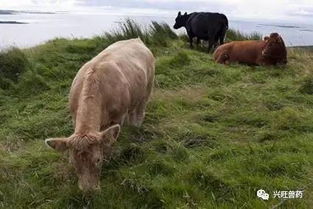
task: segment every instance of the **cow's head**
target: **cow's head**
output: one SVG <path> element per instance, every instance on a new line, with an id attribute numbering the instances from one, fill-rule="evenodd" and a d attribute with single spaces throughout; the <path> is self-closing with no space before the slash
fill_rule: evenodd
<path id="1" fill-rule="evenodd" d="M 262 56 L 269 59 L 276 60 L 278 63 L 285 64 L 287 63 L 287 51 L 283 40 L 281 36 L 277 33 L 271 33 L 269 37 L 267 35 L 264 39 L 265 43 L 265 45 L 262 51 Z"/>
<path id="2" fill-rule="evenodd" d="M 188 16 L 186 11 L 183 16 L 182 14 L 181 16 L 181 12 L 179 11 L 177 16 L 175 20 L 175 23 L 173 27 L 174 29 L 178 29 L 186 25 L 186 23 L 188 19 Z"/>
<path id="3" fill-rule="evenodd" d="M 100 189 L 100 177 L 102 164 L 104 159 L 108 153 L 106 148 L 114 143 L 119 135 L 120 129 L 120 125 L 113 125 L 104 131 L 96 133 L 84 135 L 80 135 L 74 134 L 67 138 L 60 138 L 46 139 L 45 141 L 48 146 L 58 151 L 63 152 L 68 151 L 69 155 L 69 160 L 75 169 L 78 179 L 78 185 L 80 189 L 86 192 Z"/>

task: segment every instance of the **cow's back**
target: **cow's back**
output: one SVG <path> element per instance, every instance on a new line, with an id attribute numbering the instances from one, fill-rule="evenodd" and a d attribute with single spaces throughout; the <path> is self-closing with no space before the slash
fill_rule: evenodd
<path id="1" fill-rule="evenodd" d="M 153 68 L 155 60 L 153 55 L 150 51 L 138 37 L 137 39 L 133 39 L 122 41 L 117 42 L 108 47 L 101 53 L 99 57 L 96 57 L 96 61 L 100 60 L 105 61 L 114 61 L 120 68 L 123 73 L 129 80 L 134 82 L 137 80 L 136 76 L 141 76 L 146 75 L 147 82 L 153 79 L 154 73 L 154 68 Z"/>
<path id="2" fill-rule="evenodd" d="M 226 61 L 227 59 L 227 62 L 235 62 L 251 64 L 259 64 L 260 60 L 262 56 L 262 48 L 264 44 L 264 42 L 262 41 L 258 41 L 251 40 L 247 41 L 235 41 L 219 46 L 214 53 L 214 59 L 219 62 L 222 63 Z"/>
<path id="3" fill-rule="evenodd" d="M 195 36 L 205 40 L 207 40 L 209 35 L 213 35 L 215 34 L 224 28 L 228 29 L 228 21 L 225 15 L 217 13 L 205 12 L 201 12 L 197 13 L 192 13 L 188 19 L 186 25 L 187 30 L 189 29 Z"/>
<path id="4" fill-rule="evenodd" d="M 98 98 L 97 104 L 102 106 L 102 112 L 121 112 L 129 110 L 136 105 L 137 101 L 140 101 L 149 95 L 147 89 L 153 85 L 154 73 L 154 58 L 151 52 L 140 39 L 129 39 L 131 40 L 120 41 L 113 44 L 108 47 L 81 68 L 73 81 L 70 93 L 70 106 L 72 114 L 75 117 L 79 105 L 81 105 L 82 97 L 88 97 L 88 94 L 98 94 L 96 95 L 90 95 Z M 95 86 L 96 92 L 85 93 L 88 86 Z"/>

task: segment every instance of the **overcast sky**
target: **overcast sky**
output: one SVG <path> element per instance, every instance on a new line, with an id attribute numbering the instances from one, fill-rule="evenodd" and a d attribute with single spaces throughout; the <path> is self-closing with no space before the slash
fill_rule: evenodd
<path id="1" fill-rule="evenodd" d="M 0 9 L 36 10 L 55 11 L 71 11 L 75 12 L 84 11 L 104 11 L 108 9 L 115 10 L 122 8 L 130 9 L 139 13 L 158 13 L 171 15 L 180 10 L 189 12 L 194 11 L 213 11 L 222 12 L 230 17 L 240 19 L 259 19 L 299 21 L 304 21 L 310 25 L 313 20 L 313 0 L 170 0 L 172 1 L 166 0 L 0 0 Z"/>

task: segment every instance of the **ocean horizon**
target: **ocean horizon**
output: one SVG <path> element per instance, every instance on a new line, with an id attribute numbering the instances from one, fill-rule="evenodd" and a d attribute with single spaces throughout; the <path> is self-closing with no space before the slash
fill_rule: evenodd
<path id="1" fill-rule="evenodd" d="M 135 14 L 137 13 L 128 14 L 125 12 L 114 12 L 112 11 L 99 13 L 99 12 L 72 13 L 63 11 L 55 12 L 13 11 L 15 10 L 0 10 L 0 49 L 5 49 L 11 47 L 27 48 L 38 45 L 55 38 L 90 38 L 113 30 L 117 28 L 119 23 L 128 18 L 132 19 L 144 26 L 148 25 L 152 21 L 165 22 L 172 26 L 175 21 L 176 13 L 170 14 L 166 13 L 154 14 Z M 237 30 L 247 34 L 256 32 L 266 36 L 273 32 L 278 32 L 284 39 L 287 46 L 306 46 L 313 45 L 313 39 L 311 38 L 313 34 L 313 25 L 308 24 L 290 23 L 282 21 L 242 20 L 234 19 L 229 17 L 229 28 Z M 179 33 L 185 32 L 185 29 L 174 30 Z"/>

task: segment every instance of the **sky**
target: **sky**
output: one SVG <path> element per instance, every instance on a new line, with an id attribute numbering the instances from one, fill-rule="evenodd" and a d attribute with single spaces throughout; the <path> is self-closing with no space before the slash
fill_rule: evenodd
<path id="1" fill-rule="evenodd" d="M 151 14 L 157 14 L 172 15 L 177 13 L 178 10 L 190 12 L 195 11 L 202 11 L 221 12 L 232 18 L 241 19 L 283 20 L 296 21 L 303 21 L 309 23 L 313 20 L 313 0 L 0 0 L 0 9 L 30 10 L 53 11 L 58 11 L 81 12 L 86 11 L 91 12 L 118 11 L 126 12 L 130 11 L 134 13 Z"/>

